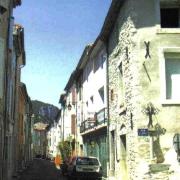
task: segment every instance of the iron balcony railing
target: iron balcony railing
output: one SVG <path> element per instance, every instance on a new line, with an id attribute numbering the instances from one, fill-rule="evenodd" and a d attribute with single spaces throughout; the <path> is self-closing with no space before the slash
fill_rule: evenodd
<path id="1" fill-rule="evenodd" d="M 104 108 L 102 109 L 96 113 L 95 112 L 94 118 L 89 118 L 85 120 L 82 123 L 81 121 L 80 129 L 80 133 L 83 133 L 96 127 L 100 125 L 106 124 L 107 120 L 107 110 L 108 109 Z"/>

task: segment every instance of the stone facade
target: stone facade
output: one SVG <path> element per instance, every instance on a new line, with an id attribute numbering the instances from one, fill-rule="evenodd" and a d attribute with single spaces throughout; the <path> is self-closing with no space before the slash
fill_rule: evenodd
<path id="1" fill-rule="evenodd" d="M 123 180 L 128 179 L 171 179 L 171 177 L 178 178 L 180 175 L 178 171 L 179 167 L 173 145 L 173 138 L 176 133 L 179 133 L 178 129 L 180 124 L 177 123 L 179 119 L 178 111 L 179 109 L 178 100 L 174 101 L 167 100 L 163 97 L 165 89 L 162 82 L 165 75 L 162 69 L 165 53 L 179 53 L 179 49 L 180 45 L 178 40 L 180 31 L 179 28 L 161 28 L 160 13 L 160 8 L 163 2 L 157 1 L 141 1 L 126 0 L 120 10 L 112 32 L 109 37 L 108 49 L 109 51 L 109 107 L 110 125 L 109 129 L 110 143 L 110 170 L 109 175 Z M 170 1 L 166 1 L 166 6 L 171 5 Z"/>
<path id="2" fill-rule="evenodd" d="M 0 2 L 0 180 L 10 180 L 16 173 L 18 169 L 18 147 L 19 149 L 18 142 L 18 131 L 19 133 L 18 120 L 19 116 L 18 115 L 19 92 L 20 78 L 20 73 L 22 65 L 26 65 L 25 64 L 24 40 L 20 38 L 24 38 L 23 29 L 22 27 L 18 26 L 18 31 L 14 25 L 13 9 L 17 6 L 21 5 L 21 0 L 4 0 Z M 26 117 L 29 124 L 30 117 Z M 26 108 L 29 109 L 26 113 L 31 114 L 29 113 L 30 108 Z M 30 100 L 27 100 L 26 103 L 30 103 Z M 27 147 L 28 154 L 30 152 Z"/>

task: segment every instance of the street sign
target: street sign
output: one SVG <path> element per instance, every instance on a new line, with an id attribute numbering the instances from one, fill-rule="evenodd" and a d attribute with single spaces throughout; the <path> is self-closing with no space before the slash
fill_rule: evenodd
<path id="1" fill-rule="evenodd" d="M 148 129 L 138 129 L 138 136 L 148 136 L 149 134 Z"/>

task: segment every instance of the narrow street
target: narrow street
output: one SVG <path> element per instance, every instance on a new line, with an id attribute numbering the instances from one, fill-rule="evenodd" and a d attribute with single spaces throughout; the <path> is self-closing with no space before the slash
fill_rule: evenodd
<path id="1" fill-rule="evenodd" d="M 56 169 L 56 168 L 53 162 L 48 160 L 40 159 L 34 159 L 32 164 L 22 173 L 19 180 L 66 180 L 66 177 L 63 177 L 59 169 Z"/>

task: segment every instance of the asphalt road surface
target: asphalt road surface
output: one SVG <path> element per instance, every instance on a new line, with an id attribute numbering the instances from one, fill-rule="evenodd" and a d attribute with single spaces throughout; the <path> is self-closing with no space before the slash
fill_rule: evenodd
<path id="1" fill-rule="evenodd" d="M 60 170 L 56 168 L 53 162 L 48 160 L 42 159 L 34 159 L 31 165 L 25 170 L 21 173 L 19 180 L 67 180 L 66 177 L 63 177 Z"/>

